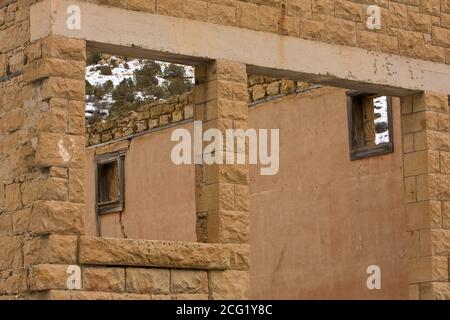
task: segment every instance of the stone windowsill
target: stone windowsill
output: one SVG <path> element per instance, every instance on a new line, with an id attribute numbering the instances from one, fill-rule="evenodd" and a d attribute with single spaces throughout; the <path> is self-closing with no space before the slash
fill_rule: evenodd
<path id="1" fill-rule="evenodd" d="M 171 268 L 208 269 L 224 270 L 230 268 L 230 251 L 222 244 L 193 243 L 187 242 L 124 239 L 110 238 L 86 237 L 81 237 L 79 244 L 79 260 L 81 264 L 93 265 L 124 266 L 131 266 Z"/>

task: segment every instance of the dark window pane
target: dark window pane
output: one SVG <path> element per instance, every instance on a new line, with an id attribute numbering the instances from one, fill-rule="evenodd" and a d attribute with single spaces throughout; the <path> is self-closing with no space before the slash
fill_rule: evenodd
<path id="1" fill-rule="evenodd" d="M 119 174 L 118 165 L 117 161 L 99 165 L 99 186 L 100 190 L 99 194 L 100 198 L 100 203 L 116 201 L 119 201 L 120 190 L 119 187 Z"/>
<path id="2" fill-rule="evenodd" d="M 350 142 L 351 159 L 355 159 L 387 153 L 393 151 L 392 140 L 391 105 L 391 98 L 386 96 L 377 95 L 365 93 L 349 93 L 348 99 L 348 103 Z"/>

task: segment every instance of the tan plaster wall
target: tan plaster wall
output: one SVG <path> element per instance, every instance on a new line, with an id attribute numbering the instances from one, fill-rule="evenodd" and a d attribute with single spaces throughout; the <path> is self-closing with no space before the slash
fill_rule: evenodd
<path id="1" fill-rule="evenodd" d="M 400 121 L 400 103 L 394 98 L 394 122 L 395 152 L 388 155 L 351 162 L 349 158 L 345 90 L 324 88 L 297 97 L 293 96 L 251 107 L 249 117 L 249 126 L 255 128 L 280 128 L 280 170 L 277 176 L 261 176 L 257 167 L 251 166 L 250 173 L 251 213 L 251 260 L 252 298 L 407 298 L 407 263 L 404 218 Z M 170 164 L 170 135 L 172 128 L 132 140 L 126 161 L 126 208 L 122 218 L 127 236 L 133 238 L 184 240 L 195 241 L 194 167 L 177 167 Z M 87 200 L 88 212 L 88 234 L 95 232 L 93 204 L 93 150 L 87 150 L 88 172 Z M 380 265 L 382 272 L 382 291 L 368 291 L 366 285 L 366 268 L 372 264 Z M 103 236 L 122 237 L 118 213 L 102 217 Z M 192 129 L 192 124 L 184 126 Z"/>
<path id="2" fill-rule="evenodd" d="M 123 227 L 120 223 L 120 215 L 115 213 L 105 215 L 101 217 L 102 237 L 125 237 L 139 239 L 149 239 L 183 241 L 196 241 L 195 226 L 195 195 L 194 166 L 175 166 L 170 159 L 171 145 L 170 136 L 173 129 L 167 129 L 132 139 L 125 160 L 125 209 L 122 214 Z M 95 234 L 95 202 L 93 149 L 87 149 L 87 155 L 88 171 L 86 199 L 88 216 L 87 221 L 87 232 L 91 235 Z M 186 128 L 191 130 L 193 124 L 187 124 L 176 128 Z"/>
<path id="3" fill-rule="evenodd" d="M 251 247 L 251 261 L 252 297 L 269 299 L 330 298 L 407 298 L 407 265 L 403 195 L 401 139 L 400 128 L 400 104 L 398 99 L 394 100 L 394 122 L 395 152 L 388 155 L 350 162 L 349 157 L 345 90 L 326 88 L 298 97 L 291 97 L 257 106 L 250 111 L 249 128 L 280 128 L 280 170 L 277 176 L 261 176 L 257 167 L 250 168 Z M 382 290 L 369 291 L 366 286 L 366 268 L 372 264 L 380 265 L 382 273 Z"/>

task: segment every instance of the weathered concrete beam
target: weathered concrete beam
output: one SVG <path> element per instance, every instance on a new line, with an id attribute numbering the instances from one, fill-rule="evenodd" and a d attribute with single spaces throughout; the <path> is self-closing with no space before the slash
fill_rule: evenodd
<path id="1" fill-rule="evenodd" d="M 396 95 L 406 95 L 416 91 L 431 91 L 450 94 L 450 65 L 425 61 L 396 55 L 373 52 L 362 49 L 314 41 L 204 22 L 108 7 L 84 2 L 53 0 L 46 0 L 31 7 L 31 41 L 36 40 L 51 34 L 88 40 L 88 47 L 100 49 L 111 52 L 190 64 L 195 64 L 202 60 L 223 59 L 247 64 L 251 72 L 343 87 L 360 90 L 365 90 Z M 81 10 L 81 29 L 70 30 L 66 23 L 69 16 L 67 9 L 70 4 L 76 4 Z"/>

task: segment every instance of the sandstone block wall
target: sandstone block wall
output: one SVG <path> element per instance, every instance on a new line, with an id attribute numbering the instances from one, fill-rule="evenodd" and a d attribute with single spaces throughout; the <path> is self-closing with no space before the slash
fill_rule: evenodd
<path id="1" fill-rule="evenodd" d="M 376 51 L 402 55 L 450 64 L 450 0 L 311 0 L 181 0 L 88 0 L 101 5 L 108 5 L 131 10 L 142 11 L 226 25 L 332 43 L 363 48 Z M 367 9 L 368 5 L 378 5 L 381 9 L 381 30 L 368 30 L 366 25 L 367 17 Z"/>
<path id="2" fill-rule="evenodd" d="M 450 299 L 449 267 L 450 221 L 449 203 L 450 199 L 450 179 L 448 165 L 450 146 L 448 96 L 427 92 L 421 95 L 414 95 L 403 99 L 402 112 L 403 147 L 404 157 L 404 179 L 406 210 L 407 229 L 409 241 L 409 273 L 410 295 L 411 299 Z"/>
<path id="3" fill-rule="evenodd" d="M 284 79 L 276 79 L 259 75 L 249 75 L 248 83 L 249 97 L 249 103 L 252 104 L 258 103 L 268 99 L 278 98 L 289 94 L 293 94 L 297 92 L 305 91 L 317 88 L 319 86 L 303 82 Z"/>
<path id="4" fill-rule="evenodd" d="M 50 37 L 30 43 L 29 7 L 39 0 L 7 0 L 0 2 L 0 163 L 0 246 L 4 252 L 0 257 L 0 293 L 1 297 L 30 298 L 36 292 L 46 292 L 40 297 L 56 298 L 61 285 L 61 265 L 76 262 L 82 265 L 86 281 L 84 285 L 91 290 L 127 290 L 127 270 L 105 260 L 101 264 L 109 267 L 104 270 L 91 269 L 91 262 L 76 258 L 76 254 L 59 252 L 55 247 L 74 248 L 74 242 L 83 250 L 84 180 L 85 171 L 83 157 L 86 142 L 84 126 L 84 86 L 85 42 L 68 38 Z M 102 5 L 188 18 L 244 28 L 369 49 L 450 64 L 450 0 L 353 1 L 335 0 L 254 0 L 250 1 L 152 0 L 88 0 Z M 449 236 L 444 219 L 448 190 L 445 160 L 449 135 L 442 130 L 438 114 L 438 130 L 433 123 L 433 117 L 418 122 L 431 125 L 413 134 L 414 156 L 420 164 L 419 169 L 405 161 L 405 186 L 407 198 L 418 206 L 429 200 L 429 205 L 417 211 L 428 219 L 441 207 L 441 222 L 411 233 L 418 242 L 420 260 L 412 261 L 411 275 L 421 275 L 411 279 L 412 297 L 428 298 L 448 298 L 449 284 L 445 277 L 445 263 L 448 259 Z M 216 242 L 223 251 L 231 244 L 248 245 L 249 234 L 248 203 L 248 167 L 214 165 L 196 167 L 198 234 L 199 241 Z M 235 62 L 217 61 L 198 69 L 198 83 L 194 99 L 194 119 L 203 120 L 209 126 L 221 128 L 246 128 L 248 95 L 245 66 Z M 244 298 L 248 289 L 248 267 L 235 271 L 227 267 L 218 271 L 208 271 L 208 298 L 236 297 Z M 443 113 L 443 98 L 425 93 L 412 98 L 412 112 L 420 108 Z M 383 9 L 382 30 L 369 32 L 365 27 L 365 6 L 376 3 Z M 179 293 L 179 284 L 166 282 L 162 279 L 159 292 Z M 126 253 L 127 242 L 119 246 L 111 243 L 107 252 L 116 257 Z M 91 279 L 116 274 L 110 286 L 97 287 Z M 167 265 L 137 265 L 138 267 L 167 269 L 166 273 L 181 267 L 169 259 Z M 416 123 L 409 118 L 404 128 L 414 130 Z M 191 251 L 182 251 L 177 257 L 182 260 Z M 221 202 L 223 195 L 233 198 L 232 202 Z M 439 154 L 439 169 L 435 166 L 436 150 Z M 186 289 L 185 293 L 195 291 L 205 293 L 203 289 Z M 204 274 L 189 282 L 202 282 Z M 129 288 L 140 287 L 132 279 Z M 211 270 L 201 263 L 196 269 Z M 81 297 L 94 298 L 88 294 L 79 293 Z M 145 252 L 145 248 L 138 246 L 138 252 Z M 421 151 L 426 151 L 425 162 Z M 131 277 L 139 271 L 130 271 Z M 203 284 L 191 287 L 203 288 Z M 100 294 L 95 297 L 111 297 Z"/>
<path id="5" fill-rule="evenodd" d="M 246 283 L 248 275 L 247 269 L 249 265 L 248 246 L 238 245 L 223 246 L 214 244 L 204 244 L 142 240 L 104 239 L 100 238 L 51 235 L 44 240 L 47 244 L 35 242 L 28 249 L 27 255 L 35 257 L 28 278 L 30 289 L 27 299 L 80 300 L 144 300 L 167 299 L 181 300 L 188 299 L 225 299 L 229 298 L 242 299 L 248 296 L 248 287 Z M 69 265 L 81 265 L 82 286 L 80 290 L 67 290 L 67 270 Z M 10 299 L 15 297 L 3 296 Z"/>
<path id="6" fill-rule="evenodd" d="M 28 281 L 33 260 L 28 254 L 30 245 L 50 230 L 60 233 L 71 232 L 80 234 L 82 227 L 81 220 L 84 209 L 80 194 L 77 190 L 80 180 L 68 178 L 71 172 L 75 178 L 83 165 L 81 161 L 75 165 L 67 163 L 59 166 L 45 166 L 35 165 L 39 160 L 43 164 L 52 157 L 55 164 L 57 158 L 50 148 L 45 155 L 38 151 L 52 136 L 75 141 L 83 136 L 84 124 L 76 122 L 77 107 L 72 108 L 70 112 L 73 126 L 69 128 L 69 103 L 76 104 L 78 96 L 60 96 L 54 100 L 49 99 L 71 81 L 66 74 L 59 73 L 57 78 L 42 80 L 36 74 L 30 78 L 28 72 L 32 65 L 48 59 L 58 61 L 61 57 L 61 46 L 51 41 L 44 41 L 32 44 L 29 41 L 29 6 L 35 1 L 1 1 L 0 6 L 0 186 L 0 241 L 2 248 L 0 259 L 0 296 L 23 296 L 30 290 Z M 66 61 L 76 66 L 78 61 L 84 61 L 84 45 L 72 47 L 73 55 Z M 57 214 L 65 211 L 73 213 L 70 224 L 66 215 Z M 48 120 L 52 116 L 58 117 L 51 127 Z M 56 70 L 50 68 L 48 75 L 56 75 Z M 84 108 L 82 98 L 77 106 Z M 68 68 L 64 68 L 59 72 L 65 72 Z"/>
<path id="7" fill-rule="evenodd" d="M 0 79 L 0 160 L 2 164 L 0 171 L 0 240 L 2 251 L 0 258 L 0 298 L 5 299 L 62 299 L 199 298 L 244 298 L 248 296 L 248 245 L 243 243 L 236 247 L 226 244 L 214 245 L 190 243 L 153 243 L 131 242 L 121 239 L 117 242 L 84 237 L 84 155 L 86 142 L 84 114 L 86 45 L 84 41 L 58 37 L 49 37 L 30 44 L 29 25 L 29 6 L 37 1 L 2 1 L 0 8 Z M 67 291 L 68 265 L 79 265 L 82 271 L 82 290 Z M 180 109 L 174 109 L 171 115 L 175 120 Z M 168 119 L 163 117 L 157 121 L 161 123 Z"/>

